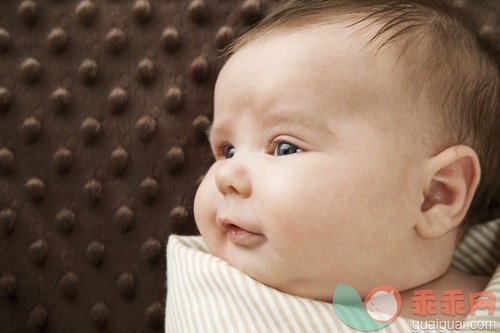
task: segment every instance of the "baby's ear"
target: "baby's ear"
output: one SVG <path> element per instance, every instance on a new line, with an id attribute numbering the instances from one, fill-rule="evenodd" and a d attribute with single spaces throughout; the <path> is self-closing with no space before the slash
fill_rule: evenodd
<path id="1" fill-rule="evenodd" d="M 426 180 L 424 190 L 424 201 L 421 206 L 422 218 L 416 223 L 416 230 L 419 235 L 426 238 L 433 238 L 442 236 L 457 227 L 461 223 L 465 216 L 469 207 L 480 178 L 480 167 L 478 158 L 474 150 L 469 147 L 462 145 L 458 145 L 446 149 L 428 160 L 426 166 L 425 174 Z"/>

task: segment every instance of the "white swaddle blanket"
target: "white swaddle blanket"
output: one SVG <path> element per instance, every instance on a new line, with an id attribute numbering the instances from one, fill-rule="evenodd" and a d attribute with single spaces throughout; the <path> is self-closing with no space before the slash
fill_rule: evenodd
<path id="1" fill-rule="evenodd" d="M 167 252 L 167 296 L 165 329 L 169 333 L 228 332 L 357 332 L 339 320 L 334 311 L 331 303 L 316 301 L 286 294 L 262 284 L 209 253 L 207 246 L 200 236 L 173 236 L 169 238 Z M 469 315 L 463 323 L 467 326 L 473 322 L 484 321 L 496 321 L 496 327 L 500 332 L 500 267 L 497 260 L 494 274 L 486 290 L 493 292 L 497 299 L 494 316 L 488 315 L 480 310 L 473 315 Z M 392 324 L 377 332 L 415 332 L 417 327 L 412 319 L 397 318 Z M 487 232 L 484 240 L 479 237 L 480 244 L 490 244 L 499 256 L 498 234 Z M 500 221 L 495 221 L 494 230 L 499 231 Z M 471 240 L 477 247 L 478 238 Z M 460 261 L 462 266 L 471 260 Z M 471 262 L 476 264 L 482 260 L 476 259 Z M 471 241 L 466 237 L 463 242 Z M 487 262 L 491 265 L 491 257 Z M 475 270 L 469 267 L 468 271 Z"/>

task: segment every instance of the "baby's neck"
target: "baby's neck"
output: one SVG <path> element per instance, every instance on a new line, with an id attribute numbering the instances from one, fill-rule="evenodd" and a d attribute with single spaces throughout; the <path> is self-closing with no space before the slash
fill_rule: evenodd
<path id="1" fill-rule="evenodd" d="M 467 316 L 469 301 L 468 297 L 469 293 L 484 291 L 489 281 L 489 277 L 470 275 L 459 271 L 451 267 L 448 271 L 438 278 L 423 285 L 401 292 L 402 305 L 400 317 L 416 320 L 425 321 L 441 320 L 456 321 L 463 320 Z M 465 304 L 465 314 L 457 314 L 453 315 L 443 314 L 440 305 L 443 295 L 443 291 L 448 291 L 451 290 L 459 290 L 464 297 L 463 302 L 457 299 L 456 304 Z M 429 296 L 435 295 L 435 310 L 436 314 L 418 315 L 419 310 L 417 306 L 425 304 L 423 302 L 419 302 L 414 298 L 412 303 L 412 296 L 414 296 L 414 291 L 429 290 L 433 293 Z M 417 308 L 412 308 L 413 304 Z M 461 307 L 457 305 L 457 310 Z M 452 301 L 446 304 L 452 304 Z"/>

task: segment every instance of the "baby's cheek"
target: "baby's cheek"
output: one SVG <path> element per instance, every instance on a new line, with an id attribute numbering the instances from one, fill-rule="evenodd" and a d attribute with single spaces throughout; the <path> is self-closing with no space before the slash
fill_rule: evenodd
<path id="1" fill-rule="evenodd" d="M 262 221 L 267 224 L 265 229 L 269 231 L 268 235 L 273 241 L 275 247 L 282 248 L 287 251 L 298 250 L 302 243 L 325 230 L 323 228 L 316 230 L 313 221 L 317 220 L 316 212 L 311 211 L 309 200 L 298 195 L 294 198 L 295 195 L 288 191 L 287 195 L 275 196 L 274 199 L 263 201 L 266 206 L 261 208 L 258 213 L 263 217 Z M 265 212 L 266 216 L 262 216 Z"/>
<path id="2" fill-rule="evenodd" d="M 268 236 L 273 242 L 273 246 L 285 257 L 292 257 L 296 260 L 305 260 L 308 266 L 312 264 L 311 260 L 318 258 L 322 261 L 324 256 L 331 256 L 332 252 L 337 253 L 347 246 L 344 240 L 349 238 L 351 225 L 345 221 L 347 217 L 335 209 L 335 200 L 325 196 L 310 196 L 307 188 L 296 186 L 298 191 L 289 191 L 279 199 L 267 201 L 268 209 L 272 212 L 269 224 L 266 228 L 269 232 Z"/>
<path id="3" fill-rule="evenodd" d="M 206 228 L 215 227 L 216 210 L 217 210 L 219 200 L 217 200 L 220 195 L 217 191 L 213 175 L 209 172 L 205 177 L 198 188 L 195 196 L 193 209 L 195 221 L 199 230 L 203 233 Z"/>

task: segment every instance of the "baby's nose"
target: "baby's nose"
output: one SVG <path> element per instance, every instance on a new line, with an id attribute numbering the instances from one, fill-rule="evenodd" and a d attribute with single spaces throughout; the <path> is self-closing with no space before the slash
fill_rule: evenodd
<path id="1" fill-rule="evenodd" d="M 246 197 L 250 195 L 251 191 L 251 184 L 248 169 L 244 160 L 235 155 L 233 158 L 223 161 L 217 170 L 215 176 L 215 180 L 217 188 L 223 195 L 236 194 Z"/>

